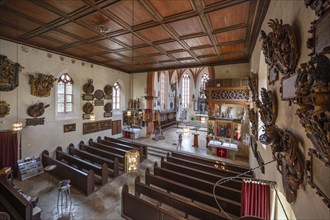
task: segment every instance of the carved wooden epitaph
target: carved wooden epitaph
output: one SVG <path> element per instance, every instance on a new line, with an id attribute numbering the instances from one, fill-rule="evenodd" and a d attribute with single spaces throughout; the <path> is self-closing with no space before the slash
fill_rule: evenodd
<path id="1" fill-rule="evenodd" d="M 16 88 L 19 84 L 19 73 L 22 69 L 23 68 L 19 63 L 15 63 L 9 59 L 6 57 L 8 56 L 0 55 L 0 91 L 10 91 Z"/>
<path id="2" fill-rule="evenodd" d="M 280 72 L 285 75 L 295 70 L 297 62 L 298 56 L 295 36 L 290 25 L 288 24 L 283 24 L 282 20 L 275 19 L 270 19 L 268 25 L 273 31 L 267 34 L 261 29 L 261 36 L 260 40 L 262 40 L 262 49 L 265 56 L 265 61 L 270 66 L 269 70 L 275 68 Z M 268 78 L 272 78 L 269 75 Z M 270 73 L 268 71 L 268 76 Z M 274 83 L 274 81 L 271 82 Z"/>
<path id="3" fill-rule="evenodd" d="M 54 85 L 54 83 L 57 79 L 53 76 L 40 73 L 35 74 L 37 75 L 30 74 L 29 77 L 29 83 L 31 86 L 31 93 L 33 96 L 42 97 L 46 97 L 50 96 L 51 90 Z"/>
<path id="4" fill-rule="evenodd" d="M 322 55 L 312 57 L 310 62 L 301 65 L 300 69 L 296 70 L 298 75 L 296 84 L 297 98 L 295 102 L 299 105 L 296 113 L 299 117 L 301 123 L 305 129 L 307 136 L 312 142 L 318 153 L 328 161 L 330 161 L 330 59 L 323 55 Z"/>

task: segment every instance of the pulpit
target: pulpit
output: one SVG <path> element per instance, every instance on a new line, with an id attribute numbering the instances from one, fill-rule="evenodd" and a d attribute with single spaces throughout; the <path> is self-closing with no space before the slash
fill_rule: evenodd
<path id="1" fill-rule="evenodd" d="M 198 135 L 200 134 L 196 133 L 193 133 L 194 137 L 194 140 L 193 147 L 199 147 L 198 142 Z"/>

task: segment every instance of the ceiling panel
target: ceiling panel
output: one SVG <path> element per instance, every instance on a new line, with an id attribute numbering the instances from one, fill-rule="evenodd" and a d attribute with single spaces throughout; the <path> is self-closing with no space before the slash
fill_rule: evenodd
<path id="1" fill-rule="evenodd" d="M 77 48 L 70 48 L 63 51 L 66 52 L 75 56 L 82 57 L 88 54 L 88 52 L 82 50 Z"/>
<path id="2" fill-rule="evenodd" d="M 134 43 L 133 40 L 132 35 L 133 34 L 130 33 L 126 34 L 115 37 L 113 38 L 129 46 L 135 45 L 133 46 L 135 46 L 143 44 L 145 44 L 145 42 L 139 38 L 134 35 Z"/>
<path id="3" fill-rule="evenodd" d="M 38 23 L 33 22 L 26 18 L 18 16 L 12 13 L 5 11 L 1 10 L 0 13 L 0 22 L 3 23 L 7 23 L 13 26 L 14 27 L 22 28 L 26 30 L 31 31 L 40 27 L 42 25 L 36 24 Z"/>
<path id="4" fill-rule="evenodd" d="M 14 42 L 18 37 L 19 37 L 24 34 L 26 33 L 20 30 L 17 30 L 17 28 L 9 27 L 0 23 L 0 29 L 2 33 L 1 33 L 4 37 L 8 37 L 13 39 Z"/>
<path id="5" fill-rule="evenodd" d="M 236 41 L 244 40 L 245 38 L 246 28 L 240 28 L 235 30 L 223 32 L 221 33 L 215 34 L 216 40 L 217 38 L 218 43 L 223 43 L 227 42 Z"/>
<path id="6" fill-rule="evenodd" d="M 206 48 L 194 50 L 194 52 L 195 52 L 197 56 L 212 55 L 216 55 L 216 53 L 213 47 L 208 47 L 210 48 Z"/>
<path id="7" fill-rule="evenodd" d="M 71 22 L 61 26 L 61 28 L 60 29 L 79 37 L 85 39 L 91 38 L 97 36 L 98 34 L 96 33 L 73 22 Z"/>
<path id="8" fill-rule="evenodd" d="M 246 24 L 247 22 L 248 15 L 249 9 L 249 2 L 245 2 L 240 4 L 239 4 L 229 7 L 215 11 L 208 13 L 209 18 L 211 22 L 213 29 L 218 29 L 222 28 L 236 25 L 241 24 Z"/>
<path id="9" fill-rule="evenodd" d="M 10 1 L 10 3 L 8 4 L 4 4 L 5 9 L 7 7 L 15 11 L 30 17 L 38 20 L 44 23 L 48 23 L 60 18 L 62 17 L 59 15 L 57 15 L 46 9 L 35 4 L 31 1 L 21 0 L 13 0 L 15 1 Z"/>
<path id="10" fill-rule="evenodd" d="M 145 54 L 155 54 L 159 53 L 159 51 L 152 47 L 144 47 L 142 48 L 138 48 L 137 50 Z"/>
<path id="11" fill-rule="evenodd" d="M 161 25 L 149 28 L 148 28 L 137 32 L 140 34 L 146 39 L 149 41 L 153 42 L 158 41 L 170 39 L 172 38 L 164 28 Z"/>
<path id="12" fill-rule="evenodd" d="M 206 6 L 208 6 L 218 3 L 225 1 L 226 0 L 203 0 L 203 1 Z"/>
<path id="13" fill-rule="evenodd" d="M 78 0 L 72 1 L 74 0 L 46 0 L 47 3 L 58 9 L 67 14 L 70 14 L 76 11 L 85 7 L 89 7 L 82 1 Z"/>
<path id="14" fill-rule="evenodd" d="M 212 57 L 208 57 L 200 58 L 200 61 L 204 63 L 213 63 L 218 62 L 218 57 L 214 56 Z"/>
<path id="15" fill-rule="evenodd" d="M 177 59 L 184 58 L 191 58 L 191 54 L 190 56 L 189 52 L 184 51 L 182 52 L 174 53 L 170 54 L 173 56 Z"/>
<path id="16" fill-rule="evenodd" d="M 74 48 L 76 48 L 81 49 L 87 51 L 92 54 L 101 52 L 105 51 L 105 50 L 97 46 L 95 46 L 91 44 L 83 44 L 85 45 L 81 45 Z"/>
<path id="17" fill-rule="evenodd" d="M 108 49 L 113 50 L 119 49 L 123 48 L 123 46 L 112 41 L 107 39 L 103 40 L 102 40 L 94 42 L 96 44 L 100 46 L 102 46 Z"/>
<path id="18" fill-rule="evenodd" d="M 172 15 L 179 14 L 193 10 L 193 8 L 190 2 L 190 1 L 182 1 L 172 0 L 153 0 L 149 2 L 162 17 L 167 17 Z"/>
<path id="19" fill-rule="evenodd" d="M 79 19 L 79 21 L 83 23 L 84 24 L 88 25 L 92 28 L 98 30 L 103 27 L 107 34 L 120 30 L 124 29 L 123 28 L 122 26 L 115 22 L 111 19 L 99 12 L 95 12 L 97 13 L 93 13 Z"/>
<path id="20" fill-rule="evenodd" d="M 150 14 L 138 1 L 134 0 L 122 0 L 104 9 L 108 12 L 117 17 L 130 26 L 137 25 L 152 21 L 154 19 L 153 18 Z M 133 22 L 133 18 L 134 16 L 134 20 Z"/>
<path id="21" fill-rule="evenodd" d="M 184 36 L 192 34 L 200 33 L 204 33 L 204 31 L 200 20 L 198 16 L 194 16 L 196 17 L 193 17 L 185 19 L 170 23 L 169 24 L 179 36 Z"/>
<path id="22" fill-rule="evenodd" d="M 45 47 L 46 48 L 56 48 L 62 46 L 62 44 L 54 41 L 52 40 L 46 39 L 42 37 L 37 36 L 37 37 L 32 38 L 28 39 L 28 42 L 33 44 L 37 43 L 41 46 Z"/>
<path id="23" fill-rule="evenodd" d="M 157 45 L 160 47 L 164 50 L 166 51 L 177 50 L 183 49 L 183 47 L 178 42 L 174 41 L 175 42 L 171 42 L 163 44 Z"/>
<path id="24" fill-rule="evenodd" d="M 185 41 L 188 45 L 190 48 L 204 46 L 211 46 L 212 44 L 208 36 L 203 36 L 205 37 L 201 37 L 193 38 L 185 40 Z"/>
<path id="25" fill-rule="evenodd" d="M 241 44 L 235 44 L 231 45 L 221 46 L 219 48 L 221 52 L 222 53 L 241 51 L 243 51 L 244 45 L 244 43 L 239 43 Z"/>
<path id="26" fill-rule="evenodd" d="M 168 56 L 164 55 L 156 55 L 158 56 L 153 56 L 152 59 L 159 62 L 160 61 L 170 60 L 170 58 Z"/>
<path id="27" fill-rule="evenodd" d="M 271 0 L 133 0 L 2 0 L 0 10 L 0 38 L 42 49 L 88 62 L 98 64 L 130 73 L 142 71 L 156 71 L 177 68 L 185 68 L 191 65 L 197 66 L 218 65 L 238 62 L 248 62 L 259 34 L 260 26 Z"/>
<path id="28" fill-rule="evenodd" d="M 228 60 L 239 59 L 244 57 L 244 54 L 242 53 L 232 53 L 228 54 L 222 55 L 223 59 Z"/>
<path id="29" fill-rule="evenodd" d="M 105 54 L 101 56 L 111 59 L 118 59 L 123 58 L 123 57 L 115 53 L 107 53 L 109 54 Z"/>
<path id="30" fill-rule="evenodd" d="M 62 33 L 58 31 L 54 30 L 47 32 L 44 34 L 42 35 L 44 36 L 52 38 L 67 44 L 73 43 L 79 41 L 79 39 L 73 37 Z"/>

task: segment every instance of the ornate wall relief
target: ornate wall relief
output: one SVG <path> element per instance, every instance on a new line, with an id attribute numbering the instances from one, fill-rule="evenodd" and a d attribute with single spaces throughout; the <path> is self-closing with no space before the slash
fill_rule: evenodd
<path id="1" fill-rule="evenodd" d="M 252 101 L 254 101 L 258 100 L 258 75 L 251 72 L 249 76 L 249 88 L 252 94 Z"/>
<path id="2" fill-rule="evenodd" d="M 54 86 L 54 82 L 57 80 L 54 76 L 50 75 L 43 74 L 41 73 L 37 73 L 36 76 L 31 74 L 29 75 L 30 79 L 29 78 L 29 83 L 31 86 L 31 93 L 33 96 L 42 97 L 47 97 L 50 95 L 52 87 Z"/>
<path id="3" fill-rule="evenodd" d="M 5 101 L 0 101 L 0 118 L 4 118 L 5 116 L 9 114 L 10 110 L 10 106 L 9 108 L 10 105 Z"/>
<path id="4" fill-rule="evenodd" d="M 26 119 L 26 126 L 30 126 L 32 125 L 34 126 L 39 125 L 43 125 L 44 123 L 44 117 L 40 118 L 37 118 L 43 115 L 45 111 L 45 108 L 49 107 L 49 105 L 45 105 L 44 103 L 40 102 L 38 103 L 37 103 L 28 107 L 27 112 L 27 113 L 31 118 Z"/>
<path id="5" fill-rule="evenodd" d="M 300 69 L 296 70 L 298 75 L 296 85 L 296 91 L 297 97 L 296 102 L 299 106 L 296 113 L 299 117 L 301 123 L 305 129 L 307 136 L 312 142 L 318 153 L 328 161 L 330 161 L 330 72 L 330 59 L 323 55 L 319 55 L 312 58 L 309 63 L 301 65 Z"/>
<path id="6" fill-rule="evenodd" d="M 248 109 L 249 119 L 251 123 L 251 130 L 253 137 L 254 135 L 255 140 L 258 140 L 258 110 L 255 110 L 254 108 L 250 108 Z"/>
<path id="7" fill-rule="evenodd" d="M 300 153 L 297 139 L 287 130 L 283 130 L 274 125 L 265 128 L 265 132 L 260 138 L 260 142 L 271 146 L 273 157 L 277 162 L 277 170 L 281 173 L 282 177 L 283 188 L 284 188 L 287 201 L 291 204 L 295 202 L 297 195 L 297 190 L 299 189 L 299 185 L 303 183 L 304 171 L 304 166 L 303 160 Z"/>
<path id="8" fill-rule="evenodd" d="M 8 56 L 0 55 L 0 91 L 10 91 L 14 89 L 18 86 L 19 82 L 19 73 L 22 69 L 23 68 L 19 63 L 15 63 L 9 59 L 6 57 Z"/>
<path id="9" fill-rule="evenodd" d="M 269 70 L 278 71 L 285 75 L 295 70 L 296 65 L 298 56 L 295 36 L 290 25 L 288 24 L 283 24 L 282 20 L 275 19 L 270 19 L 268 25 L 273 31 L 267 34 L 261 29 L 261 36 L 260 40 L 262 40 L 262 49 L 265 56 L 265 61 L 270 66 Z M 270 76 L 270 72 L 268 72 L 268 78 L 275 78 L 272 76 Z M 272 80 L 271 83 L 275 83 Z"/>
<path id="10" fill-rule="evenodd" d="M 265 127 L 269 127 L 270 126 L 275 125 L 276 120 L 277 116 L 277 105 L 275 97 L 273 92 L 264 88 L 261 88 L 261 102 L 258 98 L 256 101 L 256 106 L 259 110 L 260 115 L 261 119 L 265 126 Z"/>

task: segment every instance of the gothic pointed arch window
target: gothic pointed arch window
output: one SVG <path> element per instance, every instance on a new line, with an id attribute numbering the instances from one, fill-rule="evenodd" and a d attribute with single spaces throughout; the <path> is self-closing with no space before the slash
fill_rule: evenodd
<path id="1" fill-rule="evenodd" d="M 57 84 L 57 112 L 60 113 L 72 113 L 73 111 L 73 85 L 74 83 L 72 78 L 66 73 L 59 77 Z"/>
<path id="2" fill-rule="evenodd" d="M 189 97 L 190 93 L 190 79 L 188 75 L 189 74 L 184 74 L 182 78 L 182 104 L 184 108 L 189 108 L 189 103 L 190 105 L 189 101 L 190 101 Z"/>
<path id="3" fill-rule="evenodd" d="M 113 98 L 112 96 L 113 104 L 113 109 L 118 109 L 116 110 L 120 109 L 120 86 L 118 82 L 116 82 L 113 87 Z"/>
<path id="4" fill-rule="evenodd" d="M 200 90 L 203 91 L 201 90 L 205 91 L 206 86 L 209 79 L 209 77 L 208 73 L 204 73 L 201 77 Z"/>
<path id="5" fill-rule="evenodd" d="M 164 109 L 165 107 L 165 74 L 163 73 L 161 73 L 160 78 L 160 98 L 161 108 Z"/>

